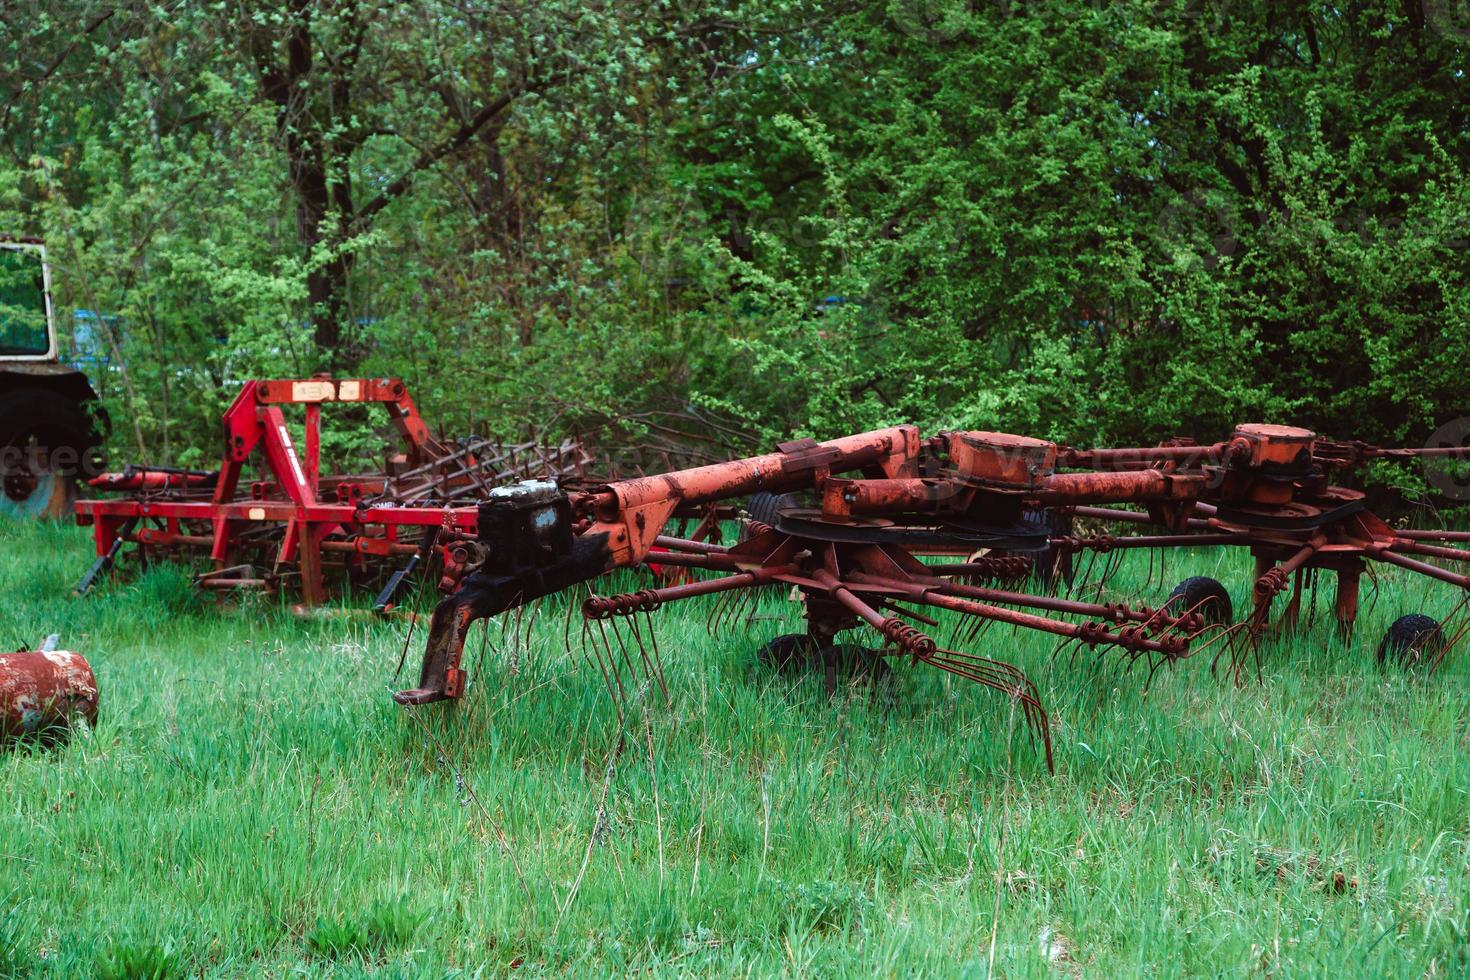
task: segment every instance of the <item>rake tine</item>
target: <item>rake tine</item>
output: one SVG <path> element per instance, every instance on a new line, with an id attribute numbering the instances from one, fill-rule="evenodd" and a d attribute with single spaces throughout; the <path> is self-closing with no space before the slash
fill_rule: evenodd
<path id="1" fill-rule="evenodd" d="M 585 624 L 582 632 L 583 640 L 583 656 L 590 656 L 596 663 L 610 697 L 616 705 L 617 701 L 616 692 L 600 652 L 596 648 L 595 637 L 590 645 L 585 641 L 591 636 L 590 629 L 590 624 Z"/>
<path id="2" fill-rule="evenodd" d="M 1087 563 L 1081 574 L 1074 577 L 1073 582 L 1068 586 L 1067 598 L 1071 599 L 1086 592 L 1091 573 L 1097 558 L 1097 551 L 1089 548 Z"/>
<path id="3" fill-rule="evenodd" d="M 574 608 L 581 605 L 575 601 L 575 588 L 567 597 L 566 614 L 564 622 L 563 639 L 564 637 L 564 648 L 569 654 L 570 650 L 570 626 Z M 588 622 L 583 618 L 584 634 Z M 590 584 L 587 591 L 590 595 Z"/>
<path id="4" fill-rule="evenodd" d="M 511 657 L 512 663 L 518 665 L 523 648 L 522 631 L 522 616 L 526 606 L 520 605 L 516 607 L 513 628 L 513 636 L 514 640 Z"/>
<path id="5" fill-rule="evenodd" d="M 1375 566 L 1370 563 L 1364 563 L 1364 569 L 1368 576 L 1372 591 L 1368 609 L 1368 615 L 1371 616 L 1376 607 L 1379 595 L 1379 578 Z"/>
<path id="6" fill-rule="evenodd" d="M 1154 663 L 1150 670 L 1143 686 L 1144 693 L 1147 694 L 1150 689 L 1153 678 L 1158 669 L 1167 662 L 1171 662 L 1170 658 L 1161 656 Z"/>
<path id="7" fill-rule="evenodd" d="M 636 679 L 637 671 L 630 654 L 618 620 L 610 620 L 612 636 L 617 640 L 619 651 L 628 670 L 630 679 Z"/>
<path id="8" fill-rule="evenodd" d="M 609 665 L 614 680 L 617 686 L 617 698 L 620 703 L 626 701 L 626 693 L 615 658 L 612 652 L 611 643 L 608 639 L 604 620 L 597 620 L 598 628 L 603 647 L 606 651 Z M 619 717 L 622 718 L 622 710 L 619 706 Z"/>
<path id="9" fill-rule="evenodd" d="M 625 721 L 620 694 L 621 686 L 619 681 L 615 687 L 614 675 L 610 674 L 601 652 L 598 648 L 597 639 L 594 635 L 590 644 L 585 642 L 591 634 L 589 625 L 584 620 L 583 636 L 584 640 L 583 649 L 585 655 L 589 646 L 604 682 L 605 687 L 615 707 L 621 726 Z"/>
<path id="10" fill-rule="evenodd" d="M 1229 628 L 1222 624 L 1212 623 L 1206 625 L 1188 637 L 1191 649 L 1187 655 L 1191 657 L 1204 652 L 1217 643 L 1224 637 L 1228 636 Z M 1211 630 L 1218 630 L 1217 634 L 1210 637 L 1202 646 L 1194 647 L 1194 641 L 1203 636 Z"/>
<path id="11" fill-rule="evenodd" d="M 666 708 L 669 703 L 667 688 L 660 673 L 650 658 L 638 626 L 636 615 L 629 617 L 629 624 L 638 647 L 645 669 L 646 675 L 658 683 Z M 653 625 L 649 622 L 649 629 L 651 634 Z"/>
<path id="12" fill-rule="evenodd" d="M 1069 644 L 1072 638 L 1068 636 L 1061 636 L 1054 644 L 1048 656 L 1046 662 L 1049 669 L 1063 648 Z"/>
<path id="13" fill-rule="evenodd" d="M 667 700 L 667 683 L 665 671 L 661 656 L 661 652 L 656 640 L 656 634 L 650 612 L 644 610 L 644 616 L 648 630 L 649 640 L 654 662 L 658 673 L 659 682 Z"/>
<path id="14" fill-rule="evenodd" d="M 1217 670 L 1220 660 L 1229 654 L 1229 660 L 1233 664 L 1235 660 L 1235 648 L 1240 634 L 1246 624 L 1242 622 L 1233 624 L 1223 629 L 1219 639 L 1223 638 L 1225 642 L 1221 649 L 1211 661 L 1210 672 L 1212 678 L 1217 678 Z"/>
<path id="15" fill-rule="evenodd" d="M 959 631 L 962 625 L 968 625 L 967 621 L 958 617 L 951 619 L 947 640 L 948 645 L 952 646 L 957 645 Z"/>
<path id="16" fill-rule="evenodd" d="M 946 650 L 920 659 L 938 668 L 1005 694 L 1020 704 L 1029 729 L 1042 741 L 1049 771 L 1054 771 L 1049 720 L 1034 693 L 1034 685 L 1014 666 L 985 658 L 973 658 L 984 663 L 970 663 L 971 656 L 954 651 Z M 1010 678 L 1011 683 L 1005 683 L 1000 677 Z"/>
<path id="17" fill-rule="evenodd" d="M 1470 593 L 1466 593 L 1444 618 L 1441 625 L 1447 624 L 1458 617 L 1462 618 L 1448 640 L 1442 645 L 1434 662 L 1430 667 L 1428 672 L 1432 674 L 1448 657 L 1453 650 L 1470 630 L 1470 617 L 1461 617 L 1462 612 L 1470 601 Z"/>
<path id="18" fill-rule="evenodd" d="M 717 637 L 728 627 L 737 597 L 735 589 L 725 594 L 723 601 L 716 619 L 715 630 Z"/>
<path id="19" fill-rule="evenodd" d="M 706 614 L 705 625 L 707 634 L 713 638 L 716 626 L 716 616 L 722 604 L 727 598 L 727 593 L 721 593 L 711 605 Z"/>
<path id="20" fill-rule="evenodd" d="M 982 633 L 987 629 L 988 621 L 978 616 L 963 620 L 963 645 L 970 645 L 976 642 Z"/>

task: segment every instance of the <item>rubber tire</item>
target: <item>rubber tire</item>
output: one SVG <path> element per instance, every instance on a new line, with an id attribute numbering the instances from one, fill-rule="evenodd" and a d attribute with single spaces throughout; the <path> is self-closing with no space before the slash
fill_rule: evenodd
<path id="1" fill-rule="evenodd" d="M 1377 650 L 1377 660 L 1380 665 L 1385 664 L 1391 655 L 1395 664 L 1405 669 L 1411 669 L 1424 659 L 1426 652 L 1436 652 L 1443 647 L 1445 640 L 1440 624 L 1431 617 L 1420 614 L 1409 614 L 1400 617 L 1388 628 Z"/>
<path id="2" fill-rule="evenodd" d="M 821 667 L 829 695 L 835 693 L 839 682 L 857 680 L 876 685 L 887 680 L 892 671 L 886 659 L 880 651 L 857 644 L 845 643 L 825 647 L 817 653 L 815 660 Z"/>
<path id="3" fill-rule="evenodd" d="M 1049 544 L 1044 550 L 1034 555 L 1032 576 L 1046 588 L 1051 589 L 1059 579 L 1070 587 L 1075 579 L 1074 556 L 1070 551 L 1057 555 L 1056 550 Z M 1023 515 L 1023 521 L 1044 526 L 1052 537 L 1069 536 L 1073 533 L 1073 518 L 1052 509 L 1027 509 Z"/>
<path id="4" fill-rule="evenodd" d="M 1204 615 L 1206 624 L 1228 625 L 1233 622 L 1233 605 L 1229 594 L 1220 582 L 1207 576 L 1193 576 L 1179 583 L 1170 595 L 1165 607 L 1177 615 L 1198 607 L 1197 611 Z"/>
<path id="5" fill-rule="evenodd" d="M 781 499 L 780 495 L 767 492 L 758 492 L 750 497 L 746 504 L 745 510 L 749 519 L 774 527 L 778 517 L 778 510 Z"/>
<path id="6" fill-rule="evenodd" d="M 79 470 L 82 462 L 97 444 L 92 421 L 81 404 L 57 392 L 42 388 L 20 388 L 0 395 L 0 446 L 28 446 L 33 439 L 37 446 L 50 450 L 69 448 L 75 452 Z M 34 474 L 38 482 L 28 497 L 17 499 L 0 489 L 0 513 L 23 519 L 68 517 L 76 495 L 77 473 L 54 473 L 48 469 Z"/>
<path id="7" fill-rule="evenodd" d="M 782 634 L 762 645 L 757 652 L 757 661 L 763 667 L 773 669 L 782 673 L 790 672 L 804 656 L 804 649 L 810 646 L 810 638 L 805 634 Z"/>
<path id="8" fill-rule="evenodd" d="M 859 679 L 876 684 L 881 683 L 889 677 L 891 670 L 886 658 L 878 650 L 851 643 L 836 644 L 816 650 L 807 634 L 784 634 L 762 645 L 757 652 L 757 661 L 763 668 L 774 669 L 781 674 L 796 675 L 806 672 L 821 672 L 830 693 L 834 693 L 838 681 Z"/>

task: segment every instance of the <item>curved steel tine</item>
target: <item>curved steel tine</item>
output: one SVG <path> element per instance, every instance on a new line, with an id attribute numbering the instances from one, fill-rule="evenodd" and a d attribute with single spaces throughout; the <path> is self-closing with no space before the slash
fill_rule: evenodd
<path id="1" fill-rule="evenodd" d="M 1243 621 L 1231 625 L 1223 630 L 1220 639 L 1224 639 L 1225 643 L 1211 661 L 1210 672 L 1212 678 L 1218 679 L 1217 670 L 1220 660 L 1228 654 L 1230 663 L 1234 663 L 1236 655 L 1235 650 L 1240 635 L 1245 629 L 1247 624 Z"/>
<path id="2" fill-rule="evenodd" d="M 1166 663 L 1173 663 L 1172 659 L 1164 656 L 1160 656 L 1153 662 L 1143 686 L 1143 690 L 1146 695 L 1149 692 L 1153 678 L 1158 669 Z"/>
<path id="3" fill-rule="evenodd" d="M 1428 667 L 1426 674 L 1433 674 L 1440 667 L 1470 630 L 1470 616 L 1461 616 L 1470 601 L 1470 593 L 1466 593 L 1443 618 L 1440 626 L 1441 634 L 1447 636 L 1437 651 L 1433 661 Z M 1454 623 L 1458 617 L 1460 622 Z M 1455 624 L 1451 630 L 1451 623 Z"/>
<path id="4" fill-rule="evenodd" d="M 646 676 L 657 683 L 659 687 L 666 707 L 669 703 L 667 690 L 660 675 L 649 655 L 639 628 L 636 613 L 628 618 L 629 625 L 635 642 L 638 648 Z"/>
<path id="5" fill-rule="evenodd" d="M 1092 569 L 1096 561 L 1097 553 L 1095 549 L 1088 549 L 1088 560 L 1082 574 L 1074 576 L 1073 581 L 1069 584 L 1067 595 L 1069 599 L 1086 592 Z"/>
<path id="6" fill-rule="evenodd" d="M 1371 616 L 1376 608 L 1376 604 L 1379 596 L 1379 578 L 1375 567 L 1372 563 L 1364 562 L 1364 570 L 1367 574 L 1371 588 L 1371 595 L 1367 615 Z"/>
<path id="7" fill-rule="evenodd" d="M 620 704 L 619 711 L 620 719 L 622 716 L 621 702 L 626 701 L 626 692 L 616 660 L 613 654 L 611 643 L 608 639 L 604 619 L 596 620 L 602 645 L 607 655 L 607 661 L 617 688 L 616 698 Z"/>
<path id="8" fill-rule="evenodd" d="M 954 646 L 958 644 L 959 632 L 962 626 L 968 626 L 968 621 L 959 615 L 955 615 L 951 620 L 947 638 L 947 645 Z"/>
<path id="9" fill-rule="evenodd" d="M 1105 564 L 1103 577 L 1099 584 L 1098 596 L 1101 596 L 1103 590 L 1116 574 L 1121 567 L 1124 552 L 1120 550 L 1115 550 L 1108 555 L 1108 560 Z"/>
<path id="10" fill-rule="evenodd" d="M 579 605 L 576 600 L 577 588 L 573 587 L 567 594 L 567 604 L 563 630 L 564 650 L 570 654 L 570 626 L 574 607 Z M 583 618 L 583 624 L 585 630 L 587 620 Z M 590 595 L 590 585 L 587 591 Z"/>
<path id="11" fill-rule="evenodd" d="M 1212 625 L 1220 625 L 1206 623 L 1197 630 L 1189 634 L 1184 634 L 1184 621 L 1200 612 L 1209 599 L 1203 598 L 1180 615 L 1171 617 L 1168 625 L 1154 635 L 1161 638 L 1179 635 L 1185 636 L 1187 642 L 1191 642 L 1207 628 Z M 1163 612 L 1164 607 L 1160 606 L 1144 625 L 1146 627 L 1151 624 L 1156 617 Z"/>
<path id="12" fill-rule="evenodd" d="M 1224 624 L 1210 623 L 1187 637 L 1190 647 L 1189 651 L 1185 656 L 1192 657 L 1204 652 L 1227 636 L 1231 627 Z M 1216 635 L 1211 636 L 1203 645 L 1196 647 L 1194 642 L 1213 630 L 1218 631 Z"/>
<path id="13" fill-rule="evenodd" d="M 1042 742 L 1049 771 L 1054 771 L 1049 719 L 1036 696 L 1034 685 L 1019 668 L 1007 663 L 951 650 L 939 650 L 934 654 L 920 659 L 943 670 L 1005 694 L 1020 704 L 1028 727 Z"/>
<path id="14" fill-rule="evenodd" d="M 662 661 L 661 652 L 656 639 L 656 633 L 652 619 L 651 612 L 644 610 L 643 614 L 647 625 L 650 644 L 655 665 L 658 672 L 659 682 L 667 701 L 667 682 L 665 669 Z"/>
<path id="15" fill-rule="evenodd" d="M 597 648 L 597 638 L 593 637 L 591 656 L 594 660 L 604 681 L 605 687 L 621 721 L 622 713 L 620 687 L 615 683 L 614 676 L 609 673 L 608 665 L 604 660 L 602 652 Z"/>
<path id="16" fill-rule="evenodd" d="M 1050 668 L 1061 651 L 1067 644 L 1071 642 L 1072 637 L 1068 636 L 1061 636 L 1054 644 L 1046 660 L 1048 668 Z"/>
<path id="17" fill-rule="evenodd" d="M 637 668 L 631 658 L 627 643 L 625 641 L 619 618 L 614 618 L 609 621 L 612 633 L 618 644 L 619 651 L 628 670 L 630 680 L 636 680 L 637 674 Z"/>

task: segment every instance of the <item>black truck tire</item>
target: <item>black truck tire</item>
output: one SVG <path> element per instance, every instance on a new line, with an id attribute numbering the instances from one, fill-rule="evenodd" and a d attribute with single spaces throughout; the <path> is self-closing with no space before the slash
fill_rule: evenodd
<path id="1" fill-rule="evenodd" d="M 93 423 L 82 404 L 64 395 L 44 388 L 28 387 L 0 393 L 0 514 L 20 519 L 66 518 L 77 493 L 78 478 L 85 478 L 84 463 L 97 446 Z"/>

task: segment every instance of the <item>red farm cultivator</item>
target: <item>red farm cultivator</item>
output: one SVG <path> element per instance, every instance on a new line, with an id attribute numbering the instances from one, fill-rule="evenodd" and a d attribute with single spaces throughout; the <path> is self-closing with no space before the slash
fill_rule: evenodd
<path id="1" fill-rule="evenodd" d="M 534 477 L 579 478 L 589 458 L 577 443 L 507 445 L 476 437 L 449 443 L 434 438 L 399 379 L 313 379 L 246 382 L 223 418 L 223 450 L 219 470 L 204 472 L 134 465 L 89 481 L 94 489 L 121 494 L 113 499 L 86 499 L 75 504 L 78 523 L 93 526 L 97 560 L 76 588 L 84 594 L 130 544 L 141 558 L 192 556 L 208 558 L 213 567 L 195 580 L 207 590 L 294 590 L 307 606 L 327 600 L 329 577 L 379 586 L 376 609 L 387 609 L 408 577 L 436 562 L 453 571 L 464 541 L 474 539 L 476 508 L 467 505 L 506 481 Z M 325 406 L 381 405 L 402 441 L 379 473 L 323 474 L 321 467 L 321 416 Z M 299 423 L 285 414 L 293 405 L 301 408 Z"/>

